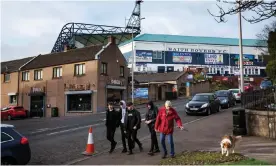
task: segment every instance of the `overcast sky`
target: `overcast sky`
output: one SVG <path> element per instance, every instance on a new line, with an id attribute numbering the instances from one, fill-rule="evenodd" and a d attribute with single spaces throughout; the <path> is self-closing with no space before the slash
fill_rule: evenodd
<path id="1" fill-rule="evenodd" d="M 130 17 L 132 11 L 134 7 L 134 0 L 122 1 L 116 1 L 111 1 L 41 1 L 7 1 L 1 2 L 1 61 L 4 61 L 43 54 L 50 53 L 59 34 L 63 25 L 69 22 L 73 22 L 121 26 L 125 26 L 125 17 Z M 142 5 L 142 17 L 147 18 L 142 21 L 142 33 L 155 33 L 180 35 L 199 36 L 229 37 L 234 38 L 238 38 L 238 15 L 227 17 L 228 23 L 217 23 L 212 16 L 208 14 L 207 9 L 209 9 L 215 13 L 219 11 L 216 6 L 216 1 L 150 1 L 146 0 Z M 265 24 L 269 24 L 272 20 L 268 20 L 257 24 L 251 24 L 243 21 L 243 38 L 256 38 L 256 34 L 261 31 Z M 247 17 L 253 13 L 246 13 Z"/>

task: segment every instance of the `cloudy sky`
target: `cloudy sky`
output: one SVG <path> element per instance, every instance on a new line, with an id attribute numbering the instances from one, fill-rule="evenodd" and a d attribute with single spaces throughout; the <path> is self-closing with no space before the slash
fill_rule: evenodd
<path id="1" fill-rule="evenodd" d="M 63 25 L 69 22 L 73 22 L 108 25 L 125 26 L 125 18 L 130 16 L 134 6 L 134 0 L 120 1 L 111 0 L 113 1 L 21 1 L 1 1 L 1 61 L 4 61 L 43 54 L 50 53 L 53 46 Z M 195 36 L 206 36 L 225 37 L 238 38 L 238 15 L 227 17 L 228 23 L 218 23 L 208 14 L 207 9 L 209 9 L 215 13 L 218 12 L 215 1 L 154 1 L 146 0 L 142 5 L 142 17 L 147 18 L 142 21 L 142 33 L 152 33 L 184 35 Z M 272 20 L 268 20 L 257 24 L 251 24 L 243 21 L 243 38 L 256 38 L 256 34 L 261 31 L 265 24 L 269 24 Z M 245 13 L 246 16 L 251 16 L 253 13 Z"/>

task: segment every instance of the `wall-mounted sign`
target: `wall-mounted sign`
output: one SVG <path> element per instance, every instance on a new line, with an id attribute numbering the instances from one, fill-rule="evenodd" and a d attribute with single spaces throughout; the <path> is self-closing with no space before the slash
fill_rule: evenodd
<path id="1" fill-rule="evenodd" d="M 204 54 L 205 58 L 205 64 L 223 64 L 223 54 Z"/>
<path id="2" fill-rule="evenodd" d="M 36 93 L 45 92 L 45 87 L 40 88 L 36 87 L 31 87 L 31 93 Z"/>
<path id="3" fill-rule="evenodd" d="M 65 83 L 64 86 L 64 90 L 71 91 L 79 91 L 90 90 L 90 83 L 86 84 L 75 84 Z"/>
<path id="4" fill-rule="evenodd" d="M 211 49 L 204 49 L 200 48 L 196 49 L 194 48 L 180 47 L 182 48 L 176 47 L 167 47 L 167 51 L 183 52 L 187 52 L 202 53 L 227 53 L 227 50 L 225 49 L 219 49 L 215 48 Z"/>
<path id="5" fill-rule="evenodd" d="M 136 51 L 136 62 L 152 62 L 152 60 L 153 52 L 151 51 L 137 50 Z"/>
<path id="6" fill-rule="evenodd" d="M 134 92 L 134 98 L 139 98 L 148 99 L 148 90 L 149 92 L 148 88 L 136 88 Z"/>
<path id="7" fill-rule="evenodd" d="M 254 61 L 255 57 L 254 55 L 243 55 L 243 65 L 248 65 L 249 66 L 254 65 Z M 234 56 L 235 65 L 239 65 L 240 61 L 239 63 L 240 56 L 238 54 Z"/>
<path id="8" fill-rule="evenodd" d="M 177 63 L 192 63 L 192 57 L 191 53 L 176 52 L 172 52 L 172 62 Z"/>
<path id="9" fill-rule="evenodd" d="M 117 85 L 122 85 L 122 81 L 121 80 L 111 79 L 110 82 L 110 84 Z"/>

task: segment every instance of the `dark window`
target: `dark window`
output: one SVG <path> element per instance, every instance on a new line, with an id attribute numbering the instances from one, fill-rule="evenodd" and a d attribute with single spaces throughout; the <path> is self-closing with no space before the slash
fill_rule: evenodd
<path id="1" fill-rule="evenodd" d="M 192 101 L 209 101 L 209 95 L 195 95 L 192 99 Z"/>
<path id="2" fill-rule="evenodd" d="M 91 94 L 80 94 L 78 95 L 68 95 L 67 97 L 68 101 L 67 99 L 68 107 L 68 111 L 91 111 Z"/>
<path id="3" fill-rule="evenodd" d="M 163 55 L 162 51 L 153 51 L 153 55 L 152 59 L 162 59 L 162 55 Z"/>
<path id="4" fill-rule="evenodd" d="M 38 70 L 34 70 L 34 80 L 42 80 L 43 78 L 43 73 L 42 69 Z"/>
<path id="5" fill-rule="evenodd" d="M 9 82 L 10 80 L 10 74 L 4 74 L 4 82 Z"/>
<path id="6" fill-rule="evenodd" d="M 107 63 L 102 62 L 101 67 L 101 74 L 107 74 Z"/>
<path id="7" fill-rule="evenodd" d="M 9 102 L 10 104 L 17 103 L 17 95 L 10 95 L 9 98 Z"/>
<path id="8" fill-rule="evenodd" d="M 1 132 L 1 143 L 4 142 L 13 140 L 13 138 L 7 134 L 3 132 Z"/>
<path id="9" fill-rule="evenodd" d="M 84 63 L 82 64 L 75 64 L 75 76 L 80 76 L 85 74 L 85 64 Z"/>
<path id="10" fill-rule="evenodd" d="M 216 96 L 221 97 L 226 97 L 230 94 L 229 93 L 228 91 L 219 91 L 215 92 Z"/>
<path id="11" fill-rule="evenodd" d="M 29 71 L 24 71 L 26 72 L 22 72 L 22 81 L 29 81 Z"/>
<path id="12" fill-rule="evenodd" d="M 54 67 L 53 70 L 53 78 L 58 78 L 62 77 L 62 67 Z"/>
<path id="13" fill-rule="evenodd" d="M 120 76 L 123 77 L 124 77 L 124 66 L 120 66 Z"/>

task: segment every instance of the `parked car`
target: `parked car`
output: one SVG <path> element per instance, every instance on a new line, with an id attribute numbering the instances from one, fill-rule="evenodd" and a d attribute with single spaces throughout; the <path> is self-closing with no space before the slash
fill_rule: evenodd
<path id="1" fill-rule="evenodd" d="M 3 124 L 1 124 L 1 165 L 27 165 L 31 158 L 31 152 L 28 139 L 22 135 L 17 131 L 15 129 L 13 125 Z"/>
<path id="2" fill-rule="evenodd" d="M 1 117 L 2 119 L 6 119 L 10 120 L 16 118 L 26 118 L 28 114 L 27 115 L 27 110 L 26 110 L 21 106 L 11 106 L 3 108 L 1 110 Z"/>
<path id="3" fill-rule="evenodd" d="M 273 85 L 271 80 L 263 80 L 260 85 L 260 89 L 266 89 L 273 86 Z"/>
<path id="4" fill-rule="evenodd" d="M 217 99 L 213 93 L 198 93 L 200 94 L 196 94 L 185 106 L 186 110 L 185 110 L 187 115 L 196 114 L 202 114 L 209 115 L 216 112 L 219 112 L 221 108 L 219 100 Z"/>
<path id="5" fill-rule="evenodd" d="M 220 101 L 220 104 L 222 108 L 230 108 L 232 106 L 236 105 L 236 100 L 232 92 L 228 90 L 218 90 L 220 91 L 216 91 L 215 94 Z"/>
<path id="6" fill-rule="evenodd" d="M 250 92 L 254 90 L 254 87 L 249 83 L 244 83 L 244 92 Z"/>
<path id="7" fill-rule="evenodd" d="M 236 100 L 236 102 L 241 102 L 241 93 L 240 89 L 229 89 L 229 91 L 231 91 L 233 93 Z"/>

